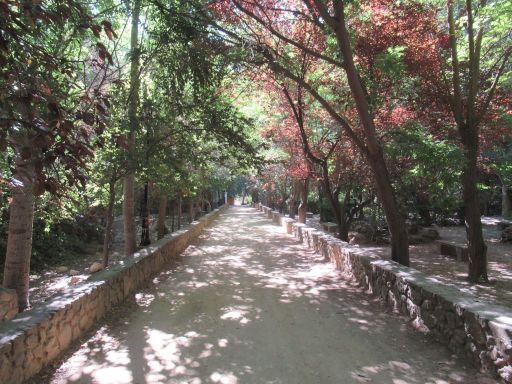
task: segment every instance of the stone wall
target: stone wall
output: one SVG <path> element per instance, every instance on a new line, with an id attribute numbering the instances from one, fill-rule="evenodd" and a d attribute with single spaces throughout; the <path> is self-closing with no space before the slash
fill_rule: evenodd
<path id="1" fill-rule="evenodd" d="M 387 305 L 411 318 L 416 328 L 430 332 L 440 342 L 447 345 L 451 350 L 470 359 L 481 370 L 490 372 L 503 382 L 512 383 L 512 311 L 505 307 L 477 301 L 471 296 L 451 287 L 440 284 L 436 279 L 423 274 L 416 270 L 402 266 L 394 262 L 381 259 L 376 253 L 353 246 L 321 231 L 308 227 L 303 224 L 293 223 L 292 234 L 300 241 L 322 255 L 336 265 L 336 268 L 351 276 L 371 293 L 380 296 Z M 268 213 L 268 208 L 255 205 L 258 210 Z M 272 216 L 273 223 L 278 220 Z"/>
<path id="2" fill-rule="evenodd" d="M 53 361 L 69 347 L 71 343 L 85 333 L 111 309 L 137 290 L 158 273 L 174 258 L 178 256 L 202 231 L 210 223 L 228 206 L 223 206 L 192 223 L 188 229 L 176 232 L 137 252 L 122 266 L 116 266 L 92 275 L 87 281 L 69 288 L 30 310 L 20 313 L 10 320 L 0 324 L 0 383 L 12 384 L 21 383 L 36 374 L 46 365 Z"/>
<path id="3" fill-rule="evenodd" d="M 0 287 L 0 322 L 9 320 L 13 318 L 18 312 L 18 306 L 17 295 L 15 290 L 7 289 Z"/>

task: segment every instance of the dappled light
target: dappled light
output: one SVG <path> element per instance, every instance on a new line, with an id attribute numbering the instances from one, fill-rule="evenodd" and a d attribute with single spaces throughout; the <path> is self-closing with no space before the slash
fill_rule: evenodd
<path id="1" fill-rule="evenodd" d="M 468 363 L 512 384 L 512 0 L 130 0 L 0 1 L 0 263 L 0 383 L 21 384 L 29 380 L 58 383 L 350 383 L 368 382 L 401 384 L 482 383 L 488 378 L 467 367 Z"/>
<path id="2" fill-rule="evenodd" d="M 107 383 L 111 382 L 178 383 L 326 383 L 334 382 L 357 383 L 375 382 L 405 384 L 436 383 L 485 383 L 482 376 L 425 336 L 416 333 L 406 320 L 386 311 L 378 299 L 366 293 L 320 257 L 281 232 L 249 208 L 232 208 L 175 262 L 173 267 L 156 277 L 151 286 L 135 294 L 130 302 L 90 339 L 77 348 L 51 376 L 50 383 Z"/>

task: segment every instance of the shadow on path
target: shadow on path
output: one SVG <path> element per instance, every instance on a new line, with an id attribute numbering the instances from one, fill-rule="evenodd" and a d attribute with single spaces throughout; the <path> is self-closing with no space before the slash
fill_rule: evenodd
<path id="1" fill-rule="evenodd" d="M 54 371 L 48 371 L 33 382 L 70 383 L 224 383 L 391 383 L 395 384 L 418 383 L 494 383 L 451 355 L 448 350 L 412 330 L 402 317 L 387 313 L 377 299 L 365 293 L 327 263 L 250 208 L 235 207 L 226 212 L 182 256 L 171 269 L 159 275 L 147 289 L 139 292 L 86 340 L 75 348 Z"/>

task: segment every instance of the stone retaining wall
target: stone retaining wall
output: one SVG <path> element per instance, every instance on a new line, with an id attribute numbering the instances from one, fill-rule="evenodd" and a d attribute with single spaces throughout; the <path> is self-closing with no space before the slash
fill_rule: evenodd
<path id="1" fill-rule="evenodd" d="M 46 365 L 54 360 L 69 347 L 71 343 L 85 333 L 111 309 L 149 281 L 151 277 L 159 273 L 171 260 L 179 255 L 227 206 L 223 206 L 192 223 L 188 229 L 176 232 L 137 252 L 121 266 L 116 266 L 92 275 L 87 281 L 69 288 L 30 310 L 20 313 L 11 320 L 0 323 L 0 383 L 11 384 L 21 383 L 36 374 Z"/>
<path id="2" fill-rule="evenodd" d="M 15 290 L 7 289 L 0 287 L 0 322 L 9 320 L 13 318 L 18 312 L 18 304 L 17 295 Z"/>
<path id="3" fill-rule="evenodd" d="M 381 258 L 374 252 L 353 246 L 321 231 L 308 227 L 303 224 L 293 223 L 293 234 L 297 239 L 335 264 L 336 268 L 351 276 L 371 293 L 380 296 L 385 303 L 394 309 L 410 317 L 417 328 L 428 331 L 439 341 L 460 355 L 464 355 L 482 370 L 490 372 L 503 382 L 512 383 L 512 312 L 509 308 L 475 301 L 473 297 L 454 288 L 440 284 L 437 280 L 418 271 Z M 260 205 L 254 206 L 261 211 L 268 212 Z"/>

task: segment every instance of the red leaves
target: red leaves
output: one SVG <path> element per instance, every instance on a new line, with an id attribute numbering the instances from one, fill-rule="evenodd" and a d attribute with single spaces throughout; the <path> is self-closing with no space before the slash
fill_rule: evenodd
<path id="1" fill-rule="evenodd" d="M 89 27 L 97 39 L 101 37 L 101 28 L 96 24 L 91 24 Z"/>
<path id="2" fill-rule="evenodd" d="M 98 52 L 98 54 L 101 60 L 104 61 L 105 61 L 106 58 L 110 65 L 113 65 L 113 60 L 111 55 L 108 51 L 106 47 L 100 42 L 99 41 L 96 45 Z"/>
<path id="3" fill-rule="evenodd" d="M 353 21 L 353 26 L 357 31 L 358 38 L 355 49 L 359 62 L 365 66 L 371 68 L 379 54 L 385 53 L 389 48 L 403 46 L 405 47 L 404 61 L 411 71 L 421 72 L 436 73 L 440 70 L 441 64 L 438 49 L 440 45 L 444 48 L 446 41 L 445 34 L 440 33 L 438 28 L 436 11 L 420 3 L 397 3 L 391 0 L 366 0 L 361 7 L 371 15 L 369 21 Z"/>
<path id="4" fill-rule="evenodd" d="M 109 40 L 113 40 L 114 37 L 117 38 L 117 34 L 115 32 L 112 27 L 112 25 L 109 21 L 105 20 L 100 24 L 102 24 L 105 32 Z"/>

